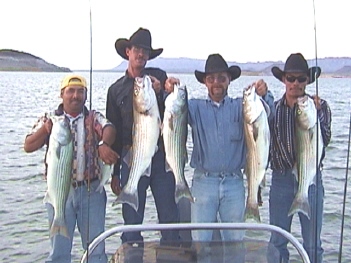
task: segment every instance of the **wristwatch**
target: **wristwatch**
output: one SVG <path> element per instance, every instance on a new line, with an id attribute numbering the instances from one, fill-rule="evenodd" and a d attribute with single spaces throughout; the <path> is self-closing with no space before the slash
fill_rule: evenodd
<path id="1" fill-rule="evenodd" d="M 109 145 L 107 143 L 102 140 L 98 142 L 98 147 L 104 144 Z"/>

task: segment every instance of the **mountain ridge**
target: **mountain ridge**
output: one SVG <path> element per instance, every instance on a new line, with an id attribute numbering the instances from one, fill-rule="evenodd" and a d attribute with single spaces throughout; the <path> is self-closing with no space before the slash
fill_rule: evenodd
<path id="1" fill-rule="evenodd" d="M 53 64 L 47 62 L 41 58 L 25 52 L 9 49 L 0 49 L 0 71 L 19 71 L 42 72 L 72 72 L 69 68 L 64 67 L 60 67 Z"/>
<path id="2" fill-rule="evenodd" d="M 147 62 L 147 67 L 157 67 L 161 68 L 167 72 L 178 73 L 192 73 L 196 70 L 203 70 L 205 66 L 206 59 L 178 58 L 167 58 L 159 57 Z M 335 73 L 340 74 L 347 76 L 351 76 L 351 57 L 328 57 L 326 58 L 317 58 L 318 66 L 322 68 L 322 73 L 325 74 L 331 74 L 331 75 Z M 228 66 L 235 65 L 240 67 L 243 73 L 249 74 L 264 75 L 271 75 L 271 69 L 273 66 L 277 66 L 283 69 L 284 65 L 284 61 L 273 61 L 255 62 L 251 62 L 241 63 L 232 61 L 228 61 Z M 128 61 L 124 60 L 118 66 L 112 69 L 112 71 L 124 72 L 126 70 Z M 315 60 L 307 60 L 310 67 L 315 65 Z"/>
<path id="3" fill-rule="evenodd" d="M 49 63 L 37 56 L 25 52 L 9 49 L 0 49 L 0 71 L 22 71 L 45 72 L 72 72 L 72 70 L 66 67 L 62 67 Z M 173 58 L 159 57 L 149 61 L 148 60 L 147 67 L 158 67 L 170 73 L 194 73 L 195 70 L 204 70 L 206 59 L 200 59 L 183 57 Z M 351 57 L 328 57 L 324 58 L 318 58 L 318 64 L 322 69 L 322 75 L 331 76 L 351 77 Z M 241 63 L 229 60 L 228 65 L 236 65 L 240 67 L 242 71 L 242 75 L 271 75 L 271 69 L 273 66 L 284 67 L 284 61 L 278 61 L 250 62 Z M 128 61 L 124 60 L 117 66 L 111 69 L 99 70 L 93 70 L 97 72 L 123 72 L 127 69 Z M 317 63 L 311 58 L 308 62 L 309 66 L 313 66 Z M 89 71 L 88 69 L 84 70 L 80 69 L 74 71 Z"/>

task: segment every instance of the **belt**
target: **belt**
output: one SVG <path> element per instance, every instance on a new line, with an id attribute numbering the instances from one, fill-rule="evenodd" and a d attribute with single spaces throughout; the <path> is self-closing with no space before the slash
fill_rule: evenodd
<path id="1" fill-rule="evenodd" d="M 83 185 L 88 185 L 88 180 L 84 180 L 80 181 L 73 180 L 72 183 L 73 188 L 75 189 Z M 90 179 L 90 183 L 94 182 L 94 181 L 98 180 L 98 177 L 94 177 L 96 178 Z"/>
<path id="2" fill-rule="evenodd" d="M 205 171 L 198 169 L 196 169 L 194 173 L 201 174 L 203 174 L 207 176 L 213 177 L 217 177 L 234 176 L 242 176 L 242 173 L 239 169 L 239 171 L 229 172 L 211 172 Z"/>

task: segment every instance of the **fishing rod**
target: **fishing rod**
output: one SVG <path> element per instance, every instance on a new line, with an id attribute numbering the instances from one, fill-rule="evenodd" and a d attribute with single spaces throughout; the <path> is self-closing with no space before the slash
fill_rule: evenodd
<path id="1" fill-rule="evenodd" d="M 346 197 L 348 180 L 349 161 L 350 146 L 351 134 L 351 113 L 350 111 L 349 129 L 348 146 L 347 155 L 346 172 L 345 176 L 344 193 L 343 200 L 342 219 L 341 228 L 340 243 L 338 259 L 338 262 L 341 263 L 342 255 L 343 237 L 344 224 L 345 214 Z M 351 105 L 351 100 L 350 103 Z"/>
<path id="2" fill-rule="evenodd" d="M 92 109 L 92 22 L 91 5 L 91 1 L 89 0 L 89 10 L 90 28 L 90 65 L 89 78 L 90 82 L 89 89 L 90 87 L 89 102 L 89 108 L 90 112 Z"/>
<path id="3" fill-rule="evenodd" d="M 321 176 L 319 164 L 320 161 L 318 157 L 319 155 L 319 151 L 324 149 L 319 149 L 319 140 L 320 127 L 319 129 L 320 124 L 318 114 L 318 108 L 316 112 L 317 125 L 317 129 L 316 134 L 317 138 L 316 145 L 316 182 L 315 186 L 316 188 L 316 192 L 314 200 L 315 210 L 314 216 L 315 220 L 313 221 L 315 222 L 314 227 L 314 248 L 315 246 L 313 258 L 312 257 L 311 262 L 317 262 L 318 256 L 318 251 L 317 251 L 319 236 L 318 225 L 317 220 L 323 220 L 318 218 L 318 211 L 319 207 L 318 205 L 319 195 L 321 194 L 319 190 L 319 184 L 322 184 L 321 177 L 319 181 L 318 176 Z M 313 8 L 314 30 L 314 38 L 315 60 L 315 65 L 316 69 L 314 73 L 315 83 L 316 95 L 317 101 L 319 101 L 318 74 L 320 74 L 318 67 L 317 41 L 316 15 L 315 1 L 313 0 L 312 0 L 313 4 Z"/>
<path id="4" fill-rule="evenodd" d="M 91 1 L 89 0 L 89 12 L 90 32 L 90 61 L 89 82 L 89 113 L 88 118 L 90 118 L 90 122 L 91 122 L 89 125 L 93 126 L 91 115 L 92 107 L 92 18 L 91 5 Z M 87 245 L 87 253 L 89 253 L 90 239 L 90 234 L 89 229 L 90 231 L 90 195 L 91 189 L 90 182 L 91 174 L 91 169 L 90 164 L 88 167 L 89 171 L 88 180 L 88 184 L 87 188 L 88 194 L 87 223 L 87 241 L 86 239 Z M 87 263 L 89 262 L 89 258 L 88 256 L 86 261 Z M 91 144 L 89 147 L 89 151 L 91 151 Z M 92 158 L 92 154 L 89 154 L 89 157 Z M 93 131 L 93 129 L 90 130 Z"/>

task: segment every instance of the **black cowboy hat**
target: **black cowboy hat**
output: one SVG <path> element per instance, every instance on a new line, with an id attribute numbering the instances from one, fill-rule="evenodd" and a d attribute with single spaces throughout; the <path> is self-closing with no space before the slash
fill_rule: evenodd
<path id="1" fill-rule="evenodd" d="M 284 70 L 282 70 L 277 67 L 276 66 L 271 68 L 272 73 L 278 80 L 282 81 L 282 77 L 287 73 L 306 73 L 309 78 L 309 80 L 308 84 L 310 84 L 314 82 L 316 78 L 320 76 L 321 72 L 321 68 L 316 66 L 312 67 L 309 68 L 307 62 L 301 53 L 294 53 L 289 56 L 286 61 L 284 68 Z"/>
<path id="2" fill-rule="evenodd" d="M 201 72 L 197 70 L 195 70 L 195 75 L 197 79 L 199 82 L 204 84 L 204 78 L 206 74 L 213 73 L 224 72 L 228 72 L 231 78 L 230 81 L 232 81 L 240 77 L 241 73 L 241 71 L 240 67 L 236 66 L 232 66 L 228 67 L 228 65 L 221 55 L 219 54 L 213 54 L 209 55 L 206 61 L 205 68 L 205 72 Z"/>
<path id="3" fill-rule="evenodd" d="M 128 58 L 126 54 L 126 49 L 127 47 L 136 46 L 146 49 L 150 51 L 149 57 L 149 61 L 150 60 L 157 57 L 158 56 L 163 52 L 163 48 L 155 49 L 152 48 L 151 45 L 152 40 L 150 31 L 148 29 L 140 28 L 128 39 L 124 38 L 120 38 L 116 40 L 115 45 L 116 50 L 119 55 L 123 58 L 127 60 L 128 60 Z"/>

